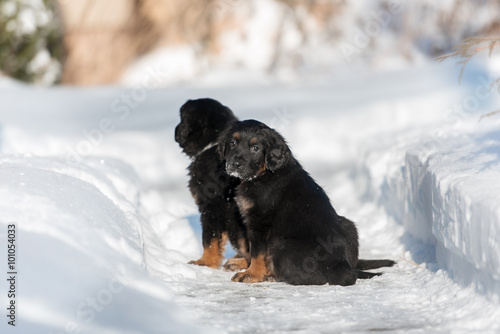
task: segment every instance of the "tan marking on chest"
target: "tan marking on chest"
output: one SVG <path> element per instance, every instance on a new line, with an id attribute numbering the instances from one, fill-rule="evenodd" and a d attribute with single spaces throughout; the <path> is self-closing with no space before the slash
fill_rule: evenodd
<path id="1" fill-rule="evenodd" d="M 250 209 L 253 208 L 254 204 L 251 200 L 245 197 L 241 196 L 237 196 L 235 199 L 237 204 L 240 211 L 243 215 L 247 215 Z"/>

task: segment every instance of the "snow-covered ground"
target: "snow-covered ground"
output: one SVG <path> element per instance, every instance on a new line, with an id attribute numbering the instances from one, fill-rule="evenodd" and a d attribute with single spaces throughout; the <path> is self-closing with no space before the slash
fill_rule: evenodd
<path id="1" fill-rule="evenodd" d="M 479 115 L 495 108 L 499 101 L 496 92 L 490 92 L 478 78 L 487 76 L 480 68 L 472 66 L 462 86 L 458 86 L 456 67 L 429 65 L 414 69 L 378 72 L 351 69 L 331 77 L 312 79 L 293 85 L 239 85 L 231 87 L 179 87 L 153 91 L 148 84 L 132 88 L 107 87 L 88 89 L 62 87 L 45 89 L 1 83 L 0 140 L 0 240 L 6 245 L 8 224 L 17 225 L 17 328 L 7 325 L 6 308 L 0 328 L 9 333 L 284 333 L 397 332 L 401 333 L 500 332 L 500 210 L 500 123 L 497 116 L 477 122 Z M 256 118 L 279 130 L 287 138 L 296 157 L 329 194 L 336 210 L 358 223 L 362 258 L 393 258 L 398 266 L 384 270 L 384 275 L 349 287 L 323 286 L 290 286 L 278 283 L 244 284 L 230 282 L 231 273 L 185 264 L 201 255 L 199 216 L 188 191 L 185 167 L 190 163 L 173 140 L 173 130 L 178 121 L 178 109 L 188 98 L 213 97 L 231 108 L 241 119 Z M 2 279 L 1 291 L 2 305 L 8 304 L 6 279 Z M 3 246 L 3 267 L 7 277 L 7 249 Z"/>

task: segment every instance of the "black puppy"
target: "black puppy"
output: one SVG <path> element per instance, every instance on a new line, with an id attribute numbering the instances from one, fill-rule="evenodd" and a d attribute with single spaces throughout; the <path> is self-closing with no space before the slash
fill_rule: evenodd
<path id="1" fill-rule="evenodd" d="M 175 139 L 186 154 L 191 157 L 192 162 L 188 168 L 190 177 L 189 188 L 201 214 L 203 253 L 201 259 L 189 263 L 218 269 L 223 259 L 224 248 L 228 238 L 236 251 L 236 256 L 228 260 L 224 267 L 228 270 L 235 270 L 246 269 L 249 264 L 248 244 L 245 227 L 234 199 L 234 189 L 240 182 L 237 178 L 231 177 L 225 173 L 219 156 L 216 151 L 217 139 L 221 132 L 237 120 L 232 111 L 215 100 L 206 98 L 195 100 L 189 100 L 180 109 L 180 121 L 175 130 Z"/>
<path id="2" fill-rule="evenodd" d="M 354 223 L 336 213 L 323 189 L 314 181 L 293 156 L 283 137 L 274 130 L 255 120 L 249 120 L 235 123 L 219 139 L 219 152 L 226 162 L 226 170 L 230 175 L 240 178 L 242 182 L 236 189 L 236 200 L 247 227 L 250 247 L 251 263 L 247 270 L 234 275 L 232 281 L 253 283 L 273 279 L 296 285 L 319 285 L 327 283 L 337 285 L 354 285 L 357 278 L 370 278 L 378 274 L 360 271 L 363 270 L 395 265 L 392 260 L 358 260 L 358 235 Z"/>

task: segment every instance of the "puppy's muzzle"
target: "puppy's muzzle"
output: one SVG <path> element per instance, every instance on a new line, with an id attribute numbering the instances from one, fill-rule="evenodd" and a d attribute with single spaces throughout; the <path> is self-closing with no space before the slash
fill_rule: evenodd
<path id="1" fill-rule="evenodd" d="M 241 158 L 236 157 L 226 162 L 226 169 L 227 173 L 233 176 L 238 177 L 239 177 L 241 173 L 244 168 L 243 168 L 244 163 Z"/>
<path id="2" fill-rule="evenodd" d="M 240 169 L 241 167 L 241 163 L 238 161 L 232 161 L 227 163 L 226 164 L 226 168 L 228 172 L 234 172 Z"/>
<path id="3" fill-rule="evenodd" d="M 187 135 L 187 131 L 179 125 L 175 127 L 175 141 L 181 145 L 181 146 L 185 144 L 186 139 Z"/>

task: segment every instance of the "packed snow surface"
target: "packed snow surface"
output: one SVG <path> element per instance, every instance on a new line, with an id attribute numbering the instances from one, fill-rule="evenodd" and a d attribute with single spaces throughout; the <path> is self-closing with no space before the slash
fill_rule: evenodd
<path id="1" fill-rule="evenodd" d="M 486 76 L 478 68 L 458 87 L 456 68 L 425 66 L 417 69 L 388 72 L 354 71 L 338 73 L 335 77 L 307 81 L 295 86 L 180 87 L 154 91 L 148 87 L 79 89 L 66 87 L 42 89 L 2 82 L 0 122 L 0 235 L 4 272 L 7 276 L 7 225 L 16 224 L 17 265 L 16 328 L 8 325 L 7 309 L 3 307 L 1 333 L 364 333 L 373 332 L 420 333 L 495 333 L 500 331 L 500 206 L 500 122 L 494 116 L 477 122 L 479 115 L 493 109 L 498 102 L 495 91 L 488 94 L 478 77 Z M 189 162 L 172 138 L 180 107 L 188 98 L 213 97 L 231 108 L 240 119 L 256 118 L 279 130 L 287 139 L 296 157 L 329 195 L 336 210 L 356 222 L 360 236 L 361 258 L 393 258 L 399 264 L 383 270 L 383 275 L 370 280 L 360 280 L 353 286 L 291 286 L 280 283 L 243 284 L 230 282 L 231 273 L 186 264 L 201 255 L 201 233 L 198 211 L 187 189 L 186 168 Z M 7 280 L 2 278 L 1 293 L 2 305 L 9 303 Z"/>

